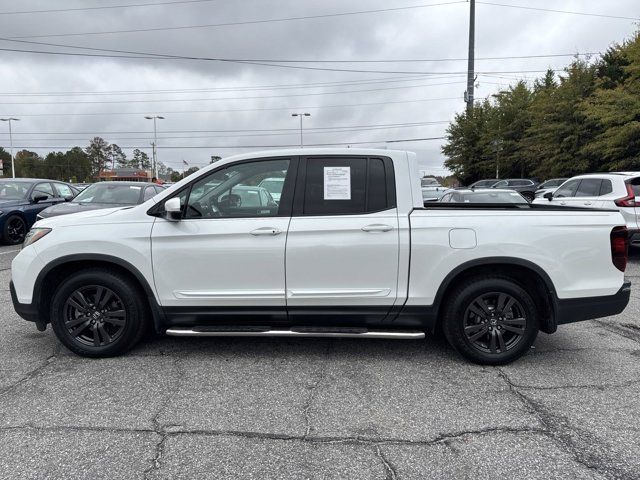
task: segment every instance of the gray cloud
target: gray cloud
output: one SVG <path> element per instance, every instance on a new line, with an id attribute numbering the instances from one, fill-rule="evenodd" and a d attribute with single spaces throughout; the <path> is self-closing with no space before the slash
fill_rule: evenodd
<path id="1" fill-rule="evenodd" d="M 19 116 L 14 144 L 46 154 L 49 146 L 86 145 L 91 135 L 77 132 L 148 132 L 103 134 L 109 142 L 149 149 L 151 125 L 142 114 L 187 111 L 236 110 L 217 113 L 166 113 L 166 120 L 159 122 L 159 136 L 198 136 L 206 133 L 168 134 L 173 130 L 289 129 L 298 126 L 290 113 L 300 107 L 311 107 L 307 127 L 387 124 L 449 120 L 465 107 L 461 98 L 465 88 L 463 76 L 432 80 L 423 77 L 410 82 L 249 91 L 225 91 L 115 95 L 0 97 L 0 114 Z M 210 57 L 270 59 L 343 59 L 466 58 L 468 5 L 463 3 L 403 11 L 239 26 L 103 35 L 39 38 L 34 41 L 112 49 Z M 35 92 L 84 92 L 134 90 L 227 88 L 383 79 L 400 75 L 384 74 L 310 71 L 250 65 L 198 61 L 92 58 L 0 52 L 0 94 Z M 220 0 L 216 2 L 137 8 L 0 16 L 0 30 L 3 37 L 191 25 L 333 13 L 411 5 L 418 2 L 370 0 L 366 1 Z M 569 15 L 478 5 L 477 26 L 477 57 L 604 51 L 608 45 L 629 36 L 635 28 L 631 21 Z M 243 137 L 211 133 L 209 138 L 160 138 L 159 158 L 170 166 L 179 167 L 183 158 L 193 164 L 204 165 L 212 154 L 227 155 L 244 151 L 246 145 L 296 144 L 299 135 L 293 130 L 288 135 Z M 372 142 L 370 146 L 383 146 L 378 140 L 442 136 L 447 124 L 355 132 L 306 133 L 307 143 Z M 375 64 L 323 64 L 318 66 L 395 71 L 464 72 L 465 61 Z M 562 68 L 571 58 L 477 61 L 477 71 L 543 70 L 548 67 Z M 564 1 L 562 9 L 640 16 L 636 0 L 609 1 L 605 12 L 601 2 Z M 418 151 L 422 165 L 441 174 L 440 141 L 392 144 L 396 148 Z M 479 76 L 477 97 L 489 96 L 509 83 L 508 78 L 535 78 L 535 74 L 503 74 L 506 78 Z M 309 95 L 286 98 L 234 98 L 389 88 L 403 85 L 407 88 L 325 95 Z M 8 105 L 17 102 L 93 101 L 126 100 L 127 103 L 35 105 Z M 50 1 L 20 1 L 19 10 L 52 8 Z M 48 47 L 0 41 L 0 48 L 44 49 Z M 140 102 L 136 100 L 227 98 L 234 100 Z M 167 146 L 231 145 L 236 148 L 168 148 Z M 536 6 L 558 8 L 556 1 L 541 0 Z M 408 103 L 383 103 L 454 97 L 453 99 Z M 96 6 L 95 2 L 77 0 L 72 6 Z M 7 132 L 0 132 L 0 143 L 8 146 Z M 11 3 L 0 10 L 19 9 Z M 374 102 L 382 105 L 347 106 Z M 61 112 L 79 115 L 52 116 Z M 110 0 L 115 5 L 128 0 Z"/>

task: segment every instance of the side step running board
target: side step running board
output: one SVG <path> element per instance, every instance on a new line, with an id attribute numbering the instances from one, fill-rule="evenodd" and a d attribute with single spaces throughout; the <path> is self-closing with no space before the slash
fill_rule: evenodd
<path id="1" fill-rule="evenodd" d="M 274 329 L 262 327 L 239 327 L 235 328 L 229 327 L 195 327 L 191 328 L 171 328 L 165 331 L 168 336 L 207 337 L 239 336 L 248 337 L 324 337 L 357 338 L 402 339 L 425 339 L 425 333 L 421 331 L 371 330 L 360 328 L 340 328 L 296 327 L 289 329 Z"/>

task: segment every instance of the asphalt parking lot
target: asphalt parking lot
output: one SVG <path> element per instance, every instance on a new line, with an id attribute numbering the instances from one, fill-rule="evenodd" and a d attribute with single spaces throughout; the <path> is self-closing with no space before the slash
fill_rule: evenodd
<path id="1" fill-rule="evenodd" d="M 434 478 L 575 478 L 640 479 L 640 289 L 632 293 L 632 301 L 623 315 L 561 327 L 555 335 L 540 334 L 530 355 L 510 366 L 498 368 L 479 367 L 464 362 L 438 338 L 410 342 L 309 339 L 205 339 L 159 338 L 141 345 L 125 357 L 94 361 L 77 357 L 60 346 L 50 329 L 41 333 L 14 313 L 8 289 L 10 263 L 17 247 L 0 247 L 0 478 L 125 478 L 234 478 L 411 479 Z M 631 261 L 627 274 L 633 283 L 640 282 L 640 255 Z"/>

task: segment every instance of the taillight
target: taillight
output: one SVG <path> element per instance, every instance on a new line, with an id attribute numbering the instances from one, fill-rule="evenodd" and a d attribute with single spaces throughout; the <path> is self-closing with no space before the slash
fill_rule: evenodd
<path id="1" fill-rule="evenodd" d="M 628 232 L 626 227 L 614 227 L 610 235 L 612 261 L 615 267 L 623 273 L 626 269 L 628 254 L 629 243 L 628 236 Z"/>
<path id="2" fill-rule="evenodd" d="M 625 183 L 627 194 L 625 197 L 615 200 L 615 204 L 620 207 L 635 207 L 636 205 L 635 197 L 635 193 L 631 184 Z"/>

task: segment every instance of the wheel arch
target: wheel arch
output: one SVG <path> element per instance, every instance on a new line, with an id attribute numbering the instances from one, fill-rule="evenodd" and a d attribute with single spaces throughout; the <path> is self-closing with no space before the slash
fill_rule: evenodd
<path id="1" fill-rule="evenodd" d="M 37 307 L 40 319 L 43 319 L 43 323 L 49 323 L 49 308 L 56 286 L 69 275 L 91 267 L 106 268 L 120 272 L 135 282 L 145 294 L 153 319 L 155 330 L 160 333 L 164 320 L 164 316 L 159 306 L 152 288 L 144 276 L 135 266 L 120 258 L 103 254 L 75 254 L 57 258 L 48 264 L 39 274 L 34 284 L 33 298 L 37 301 Z"/>
<path id="2" fill-rule="evenodd" d="M 532 296 L 541 315 L 540 330 L 546 333 L 554 333 L 557 328 L 556 316 L 557 306 L 557 294 L 551 278 L 540 266 L 530 261 L 514 257 L 486 257 L 465 262 L 452 270 L 445 278 L 437 291 L 434 303 L 437 309 L 436 316 L 438 324 L 440 322 L 442 310 L 455 285 L 465 278 L 477 275 L 485 275 L 489 273 L 503 275 L 518 283 L 530 293 L 536 293 Z"/>

